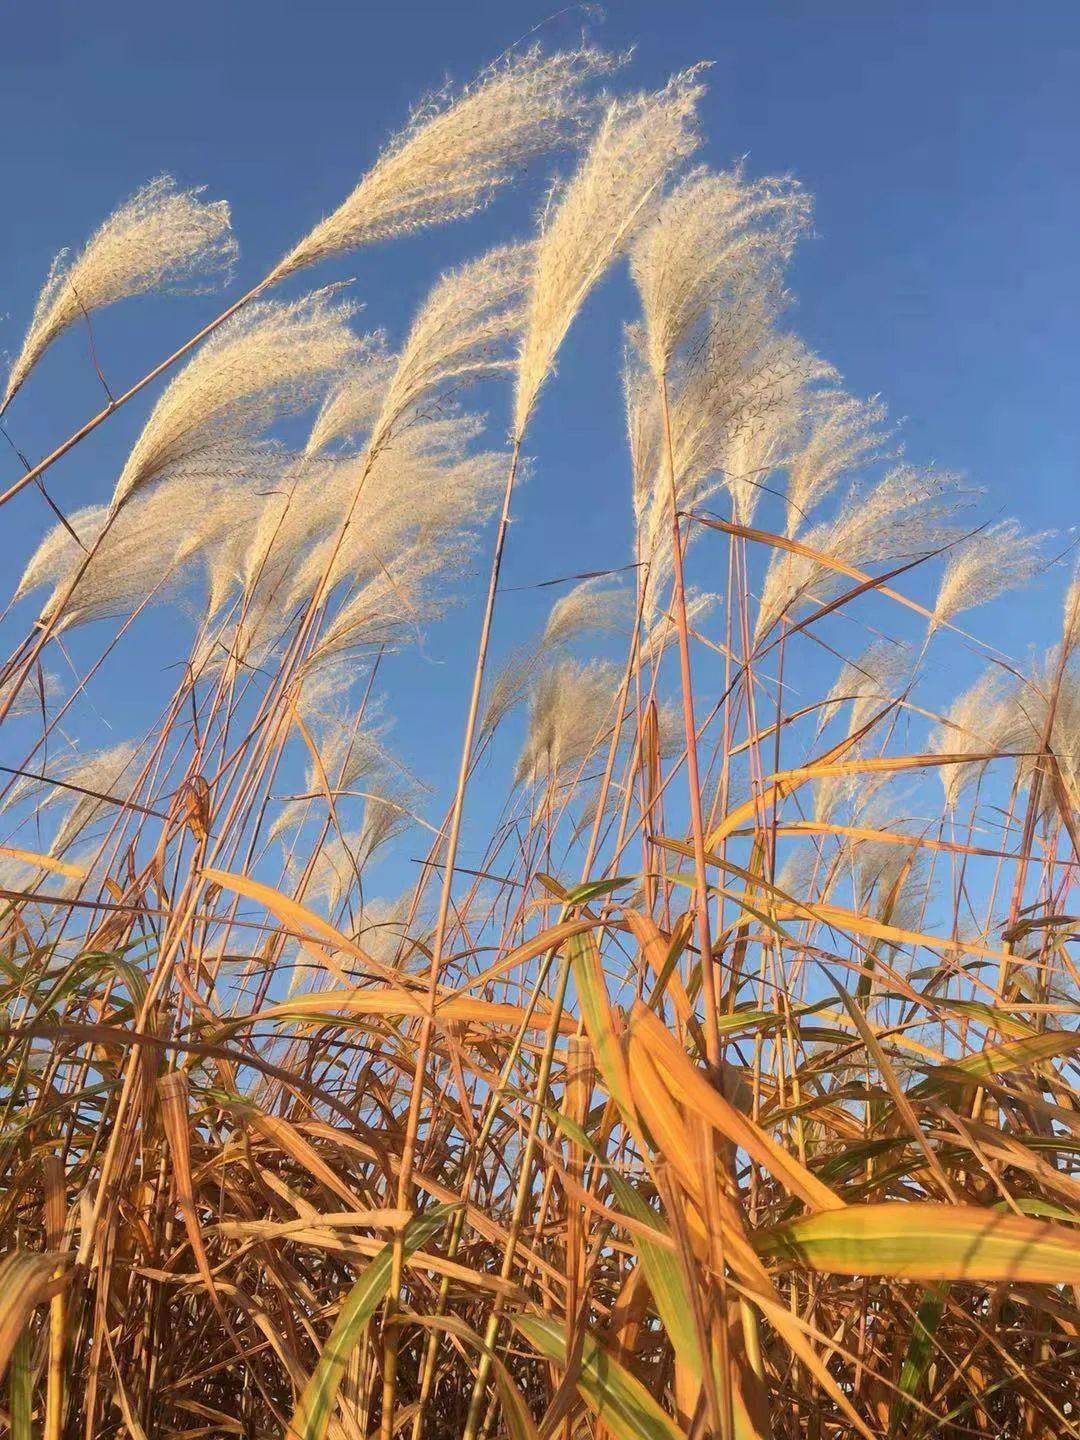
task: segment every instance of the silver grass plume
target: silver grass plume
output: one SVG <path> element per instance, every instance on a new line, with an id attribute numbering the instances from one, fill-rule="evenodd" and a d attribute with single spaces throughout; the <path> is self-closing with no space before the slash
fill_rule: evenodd
<path id="1" fill-rule="evenodd" d="M 930 736 L 930 750 L 938 754 L 971 755 L 1010 750 L 1016 742 L 1017 729 L 1013 682 L 999 669 L 992 667 L 984 671 L 973 684 L 956 698 Z M 958 763 L 939 767 L 938 774 L 949 810 L 955 809 L 963 793 L 985 769 L 988 762 Z"/>
<path id="2" fill-rule="evenodd" d="M 220 445 L 224 437 L 234 442 L 264 429 L 277 415 L 300 412 L 319 399 L 355 356 L 359 341 L 347 325 L 351 308 L 332 303 L 330 293 L 320 290 L 293 302 L 263 302 L 252 305 L 221 326 L 171 382 L 158 401 L 131 452 L 118 481 L 110 504 L 113 513 L 138 490 L 162 477 L 168 470 Z"/>
<path id="3" fill-rule="evenodd" d="M 648 624 L 639 651 L 640 664 L 644 666 L 658 660 L 666 650 L 677 638 L 678 633 L 676 625 L 669 611 L 658 612 L 650 610 L 651 620 Z M 709 592 L 703 593 L 690 589 L 686 598 L 686 621 L 691 631 L 695 629 L 715 607 L 719 600 L 719 595 Z"/>
<path id="4" fill-rule="evenodd" d="M 748 520 L 772 468 L 785 459 L 807 388 L 831 372 L 794 337 L 775 331 L 772 324 L 780 297 L 751 285 L 736 302 L 713 310 L 702 342 L 675 358 L 665 379 L 669 400 L 675 492 L 680 508 L 701 507 L 720 487 L 728 488 L 738 518 Z M 671 482 L 660 459 L 660 406 L 640 399 L 652 373 L 642 360 L 629 360 L 628 394 L 636 406 L 632 439 L 640 456 L 653 462 L 651 473 L 635 460 L 635 513 L 638 559 L 648 564 L 649 596 L 654 606 L 672 574 Z M 633 334 L 644 342 L 640 328 Z"/>
<path id="5" fill-rule="evenodd" d="M 850 705 L 848 735 L 855 733 L 879 710 L 893 698 L 910 665 L 911 658 L 909 646 L 882 638 L 874 641 L 855 659 L 844 663 L 828 694 L 820 715 L 821 727 L 830 722 L 844 705 Z"/>
<path id="6" fill-rule="evenodd" d="M 1080 643 L 1080 563 L 1074 570 L 1073 577 L 1066 591 L 1063 609 L 1062 649 L 1065 656 L 1070 656 Z"/>
<path id="7" fill-rule="evenodd" d="M 1045 565 L 1043 547 L 1051 532 L 1024 534 L 1018 520 L 1006 519 L 987 527 L 949 552 L 933 611 L 932 627 L 948 622 L 963 611 L 991 601 L 1013 589 L 1022 588 L 1031 582 Z"/>
<path id="8" fill-rule="evenodd" d="M 127 801 L 137 778 L 134 763 L 140 747 L 134 742 L 122 742 L 107 750 L 88 756 L 79 763 L 64 768 L 60 777 L 69 785 L 76 785 L 95 794 L 79 794 L 58 786 L 50 790 L 42 805 L 68 803 L 68 808 L 48 852 L 55 856 L 61 855 L 103 811 L 113 808 L 113 801 Z"/>
<path id="9" fill-rule="evenodd" d="M 43 708 L 46 712 L 52 709 L 59 699 L 63 689 L 59 679 L 53 672 L 42 672 L 40 683 L 36 672 L 20 687 L 8 712 L 12 717 L 40 715 Z M 7 700 L 17 680 L 13 677 L 0 687 L 0 706 Z"/>
<path id="10" fill-rule="evenodd" d="M 153 290 L 189 287 L 200 277 L 232 265 L 238 250 L 231 232 L 229 206 L 225 201 L 207 202 L 200 199 L 202 189 L 179 190 L 171 176 L 163 175 L 143 186 L 101 225 L 74 259 L 64 250 L 58 255 L 38 299 L 23 345 L 11 368 L 0 405 L 1 413 L 51 342 L 78 319 L 119 300 Z"/>
<path id="11" fill-rule="evenodd" d="M 643 224 L 667 176 L 691 154 L 699 142 L 694 111 L 703 91 L 697 69 L 675 76 L 664 90 L 612 102 L 579 168 L 548 208 L 537 244 L 536 261 L 517 373 L 513 433 L 520 443 L 541 387 L 550 373 L 562 341 L 589 292 Z"/>
<path id="12" fill-rule="evenodd" d="M 647 337 L 647 359 L 657 380 L 665 373 L 677 350 L 710 307 L 744 293 L 751 276 L 755 285 L 770 288 L 776 284 L 798 238 L 809 224 L 812 203 L 804 190 L 789 178 L 767 178 L 746 182 L 741 169 L 715 174 L 702 167 L 689 174 L 661 203 L 652 224 L 641 234 L 632 251 L 631 271 L 640 296 Z"/>
<path id="13" fill-rule="evenodd" d="M 543 651 L 536 643 L 516 647 L 490 681 L 480 722 L 479 732 L 482 738 L 489 736 L 512 710 L 526 698 L 543 658 Z"/>
<path id="14" fill-rule="evenodd" d="M 1012 728 L 1011 743 L 1020 756 L 1017 762 L 1019 783 L 1029 788 L 1038 769 L 1042 774 L 1039 813 L 1045 818 L 1062 803 L 1050 781 L 1042 751 L 1049 723 L 1049 747 L 1065 792 L 1064 803 L 1074 812 L 1080 808 L 1080 670 L 1075 663 L 1064 668 L 1058 676 L 1057 656 L 1052 656 L 1043 666 L 1034 670 L 1026 681 L 1014 687 L 1011 697 Z"/>
<path id="15" fill-rule="evenodd" d="M 278 485 L 263 489 L 259 511 L 247 533 L 238 575 L 249 601 L 257 588 L 262 598 L 278 596 L 286 607 L 289 599 L 280 593 L 286 578 L 305 562 L 318 563 L 313 551 L 324 544 L 340 521 L 356 478 L 357 459 L 340 459 L 318 456 L 300 462 Z"/>
<path id="16" fill-rule="evenodd" d="M 619 62 L 590 47 L 549 56 L 532 47 L 491 67 L 477 82 L 457 95 L 441 94 L 417 111 L 404 130 L 389 143 L 372 168 L 337 210 L 320 222 L 272 271 L 267 283 L 273 283 L 296 270 L 346 250 L 466 216 L 483 207 L 523 163 L 535 155 L 578 139 L 593 107 L 583 92 L 589 81 L 613 68 Z"/>
<path id="17" fill-rule="evenodd" d="M 632 501 L 636 533 L 640 536 L 644 534 L 647 515 L 653 502 L 662 462 L 662 425 L 659 396 L 651 372 L 643 358 L 647 342 L 643 328 L 639 325 L 626 326 L 622 378 L 627 441 L 631 464 Z"/>
<path id="18" fill-rule="evenodd" d="M 625 590 L 602 576 L 588 578 L 573 587 L 552 606 L 541 642 L 542 647 L 548 651 L 567 644 L 590 632 L 603 631 L 617 631 L 625 628 L 629 617 L 629 595 Z"/>
<path id="19" fill-rule="evenodd" d="M 305 771 L 304 793 L 286 802 L 269 831 L 268 838 L 271 842 L 301 822 L 313 802 L 318 815 L 324 814 L 326 797 L 320 772 L 326 777 L 335 806 L 359 781 L 371 786 L 399 768 L 382 742 L 388 727 L 379 721 L 377 713 L 362 730 L 338 707 L 322 718 L 317 741 L 319 764 L 312 757 Z M 304 691 L 314 687 L 305 682 Z"/>
<path id="20" fill-rule="evenodd" d="M 371 794 L 366 800 L 363 820 L 358 836 L 358 851 L 363 864 L 370 863 L 376 853 L 415 823 L 407 791 L 394 787 L 386 787 L 382 794 Z"/>
<path id="21" fill-rule="evenodd" d="M 73 528 L 92 557 L 90 561 L 65 527 L 59 524 L 46 535 L 24 571 L 16 593 L 20 596 L 46 582 L 55 586 L 40 614 L 43 621 L 50 619 L 57 605 L 67 597 L 58 628 L 72 628 L 91 620 L 128 614 L 153 594 L 156 601 L 168 598 L 183 584 L 193 563 L 200 560 L 213 575 L 221 545 L 251 524 L 259 509 L 254 493 L 263 484 L 272 483 L 279 461 L 273 450 L 224 443 L 173 467 L 165 479 L 110 516 L 104 506 L 85 510 L 72 517 Z M 69 584 L 79 570 L 83 571 L 73 592 Z"/>
<path id="22" fill-rule="evenodd" d="M 399 646 L 407 635 L 442 613 L 442 604 L 429 587 L 447 561 L 432 547 L 418 545 L 395 557 L 390 565 L 351 593 L 328 624 L 305 667 L 305 674 L 313 674 L 329 660 L 345 653 L 372 652 Z"/>
<path id="23" fill-rule="evenodd" d="M 863 465 L 879 457 L 885 435 L 879 428 L 884 422 L 887 410 L 876 396 L 864 401 L 836 389 L 828 389 L 818 393 L 808 401 L 806 417 L 807 434 L 787 463 L 787 501 L 786 532 L 790 537 L 806 521 L 812 509 L 830 495 L 840 481 Z"/>
<path id="24" fill-rule="evenodd" d="M 337 441 L 354 440 L 359 434 L 368 434 L 378 415 L 396 363 L 395 357 L 387 350 L 385 332 L 377 331 L 364 336 L 344 378 L 329 394 L 318 412 L 304 450 L 304 458 L 309 459 L 321 453 Z"/>
<path id="25" fill-rule="evenodd" d="M 412 908 L 412 892 L 408 891 L 394 900 L 365 899 L 354 938 L 366 953 L 387 967 L 394 967 L 410 958 L 409 951 L 427 943 L 428 937 L 426 928 L 422 927 L 419 933 L 410 938 L 407 929 Z"/>
<path id="26" fill-rule="evenodd" d="M 324 843 L 313 866 L 305 894 L 306 902 L 324 901 L 328 915 L 333 915 L 343 900 L 359 882 L 361 863 L 359 830 L 350 834 L 334 835 Z"/>
<path id="27" fill-rule="evenodd" d="M 400 353 L 368 442 L 368 452 L 377 453 L 420 401 L 433 396 L 443 397 L 509 365 L 508 344 L 520 331 L 523 316 L 521 298 L 529 279 L 534 247 L 524 244 L 499 247 L 439 277 L 418 311 Z"/>
<path id="28" fill-rule="evenodd" d="M 347 513 L 361 484 L 363 495 L 348 527 L 342 534 L 340 516 L 297 565 L 288 590 L 289 604 L 311 594 L 325 575 L 327 591 L 348 580 L 353 588 L 398 574 L 403 557 L 422 542 L 431 551 L 424 563 L 430 573 L 454 568 L 477 528 L 489 515 L 506 461 L 502 452 L 469 453 L 469 445 L 479 432 L 478 418 L 463 414 L 440 420 L 415 423 L 402 431 L 399 439 L 373 456 L 353 462 L 353 472 L 341 489 L 342 513 Z"/>
<path id="29" fill-rule="evenodd" d="M 72 537 L 72 530 L 88 551 L 108 519 L 108 507 L 93 504 L 70 513 L 67 527 L 59 523 L 46 532 L 25 566 L 12 597 L 12 604 L 43 584 L 56 584 L 69 569 L 72 562 L 80 552 L 80 547 Z"/>
<path id="30" fill-rule="evenodd" d="M 950 520 L 961 502 L 956 475 L 919 469 L 907 463 L 897 466 L 869 491 L 851 491 L 835 519 L 812 527 L 797 538 L 808 547 L 854 568 L 930 551 L 945 541 L 951 533 Z M 821 601 L 830 597 L 845 581 L 843 576 L 819 560 L 791 552 L 777 551 L 767 569 L 755 630 L 755 639 L 765 635 L 793 606 L 808 600 Z"/>
<path id="31" fill-rule="evenodd" d="M 774 471 L 788 461 L 806 403 L 806 392 L 811 383 L 829 375 L 828 367 L 791 336 L 776 336 L 768 346 L 761 367 L 749 379 L 748 408 L 760 412 L 735 425 L 719 457 L 719 468 L 731 502 L 732 519 L 738 524 L 749 525 Z M 760 396 L 768 396 L 767 404 L 760 406 Z"/>
<path id="32" fill-rule="evenodd" d="M 899 928 L 911 928 L 916 925 L 925 906 L 931 882 L 930 870 L 924 854 L 915 853 L 918 837 L 913 835 L 911 850 L 898 843 L 860 840 L 851 844 L 853 889 L 856 908 L 859 912 L 874 915 Z M 880 828 L 898 829 L 895 820 Z"/>
<path id="33" fill-rule="evenodd" d="M 603 662 L 582 663 L 563 658 L 548 666 L 539 674 L 530 697 L 528 730 L 518 761 L 514 779 L 515 785 L 526 779 L 533 783 L 542 778 L 556 780 L 569 767 L 580 764 L 600 741 L 613 720 L 613 701 L 618 692 L 620 679 L 617 667 Z"/>

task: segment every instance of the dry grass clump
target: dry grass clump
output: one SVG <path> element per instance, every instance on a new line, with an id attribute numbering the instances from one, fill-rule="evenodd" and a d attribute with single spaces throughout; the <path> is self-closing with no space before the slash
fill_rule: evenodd
<path id="1" fill-rule="evenodd" d="M 250 304 L 261 282 L 126 394 L 191 356 L 157 400 L 112 492 L 45 522 L 2 618 L 27 627 L 0 676 L 0 1439 L 19 1440 L 369 1440 L 1022 1440 L 1074 1436 L 1080 1251 L 1076 886 L 1080 865 L 1080 585 L 1031 659 L 1004 655 L 992 618 L 952 619 L 1052 572 L 1040 537 L 1007 520 L 978 531 L 956 479 L 890 454 L 884 405 L 855 398 L 789 327 L 784 274 L 810 205 L 793 182 L 682 166 L 698 144 L 699 71 L 594 113 L 584 88 L 609 62 L 588 51 L 518 54 L 415 118 L 350 197 L 269 278 L 349 247 L 469 213 L 528 156 L 574 139 L 585 154 L 530 243 L 499 246 L 439 277 L 402 333 L 354 335 L 346 298 Z M 515 526 L 512 581 L 501 573 L 526 425 L 585 295 L 620 254 L 627 257 L 641 312 L 625 317 L 625 508 L 630 555 L 606 522 L 588 560 Z M 110 270 L 93 303 L 161 279 L 144 248 L 170 213 L 169 277 L 227 250 L 225 212 L 162 184 L 106 226 L 64 274 Z M 486 526 L 497 518 L 474 663 L 428 634 L 460 594 Z M 74 317 L 59 277 L 35 315 L 22 364 Z M 460 695 L 465 723 L 448 772 L 437 693 Z M 556 600 L 533 634 L 519 633 L 521 577 Z M 467 407 L 466 388 L 485 381 L 493 420 Z M 144 609 L 167 597 L 169 622 L 142 632 Z"/>
<path id="2" fill-rule="evenodd" d="M 1 414 L 50 344 L 69 326 L 116 301 L 153 290 L 186 288 L 216 271 L 229 270 L 237 256 L 237 246 L 230 229 L 230 210 L 226 201 L 203 202 L 201 189 L 178 189 L 172 177 L 163 175 L 143 186 L 101 225 L 74 259 L 64 250 L 56 257 L 38 300 L 22 347 L 11 366 L 0 406 Z"/>

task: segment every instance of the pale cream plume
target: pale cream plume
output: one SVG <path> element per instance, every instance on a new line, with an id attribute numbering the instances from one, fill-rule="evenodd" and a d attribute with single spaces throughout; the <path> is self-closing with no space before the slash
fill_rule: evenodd
<path id="1" fill-rule="evenodd" d="M 656 379 L 664 374 L 679 347 L 709 308 L 744 295 L 749 281 L 758 289 L 773 288 L 799 237 L 810 222 L 810 198 L 797 183 L 780 177 L 747 182 L 740 169 L 721 174 L 701 168 L 688 175 L 660 205 L 655 219 L 634 246 L 631 269 L 641 300 L 647 338 L 647 357 Z"/>
<path id="2" fill-rule="evenodd" d="M 813 396 L 808 402 L 806 420 L 808 433 L 787 464 L 787 534 L 791 535 L 806 522 L 812 509 L 827 497 L 845 475 L 849 476 L 860 466 L 878 457 L 885 436 L 880 430 L 886 415 L 885 407 L 876 397 L 863 401 L 836 389 L 826 389 Z"/>
<path id="3" fill-rule="evenodd" d="M 327 397 L 317 415 L 304 450 L 306 460 L 319 454 L 336 441 L 355 439 L 359 435 L 369 432 L 378 415 L 397 360 L 386 348 L 386 338 L 382 330 L 363 336 L 356 356 L 343 380 Z"/>
<path id="4" fill-rule="evenodd" d="M 936 626 L 949 621 L 963 611 L 993 600 L 1009 591 L 1029 585 L 1046 563 L 1042 548 L 1052 532 L 1024 534 L 1018 521 L 1007 519 L 986 527 L 966 542 L 953 548 L 949 553 L 934 607 L 932 625 Z"/>
<path id="5" fill-rule="evenodd" d="M 675 76 L 663 91 L 612 102 L 582 163 L 547 212 L 540 235 L 517 374 L 513 427 L 515 437 L 520 443 L 541 387 L 550 373 L 561 343 L 589 292 L 642 225 L 668 174 L 688 157 L 698 145 L 695 108 L 703 90 L 696 70 Z"/>
<path id="6" fill-rule="evenodd" d="M 627 626 L 629 619 L 629 593 L 617 585 L 613 585 L 606 576 L 588 578 L 574 586 L 552 606 L 541 642 L 542 647 L 549 651 L 556 647 L 565 645 L 589 632 L 620 630 Z"/>
<path id="7" fill-rule="evenodd" d="M 407 127 L 389 143 L 375 164 L 336 211 L 319 223 L 271 272 L 267 284 L 332 255 L 438 223 L 459 219 L 482 207 L 525 161 L 533 156 L 577 139 L 593 108 L 583 88 L 620 62 L 591 48 L 547 56 L 532 48 L 497 64 L 457 96 L 440 95 L 416 112 Z"/>
<path id="8" fill-rule="evenodd" d="M 162 477 L 169 469 L 220 446 L 223 439 L 234 441 L 254 435 L 280 415 L 304 410 L 320 398 L 354 358 L 359 342 L 347 324 L 351 308 L 332 302 L 329 292 L 319 291 L 292 302 L 255 303 L 220 327 L 164 390 L 134 446 L 117 483 L 110 506 L 113 512 L 140 489 Z"/>
<path id="9" fill-rule="evenodd" d="M 11 368 L 0 406 L 1 414 L 43 353 L 59 334 L 83 317 L 114 302 L 152 290 L 190 287 L 200 277 L 230 266 L 238 253 L 231 231 L 228 203 L 201 201 L 202 189 L 177 190 L 174 179 L 164 174 L 141 188 L 100 226 L 77 256 L 69 260 L 66 250 L 58 255 L 39 297 L 24 343 Z"/>
<path id="10" fill-rule="evenodd" d="M 928 552 L 945 542 L 952 533 L 951 521 L 963 500 L 956 475 L 919 469 L 907 463 L 897 466 L 868 491 L 852 491 L 834 520 L 820 523 L 797 537 L 809 548 L 855 568 Z M 810 599 L 821 601 L 830 597 L 846 580 L 833 568 L 808 556 L 777 550 L 766 572 L 754 637 L 761 638 L 794 606 Z"/>
<path id="11" fill-rule="evenodd" d="M 987 668 L 972 685 L 955 699 L 930 738 L 930 749 L 937 754 L 972 755 L 1011 750 L 1015 745 L 1018 732 L 1014 682 L 998 668 Z M 959 763 L 939 767 L 938 773 L 949 809 L 954 809 L 966 788 L 973 784 L 989 762 Z"/>

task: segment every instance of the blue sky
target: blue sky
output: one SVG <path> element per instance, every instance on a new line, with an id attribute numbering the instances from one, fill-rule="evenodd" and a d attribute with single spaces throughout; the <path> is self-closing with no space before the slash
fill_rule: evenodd
<path id="1" fill-rule="evenodd" d="M 623 0 L 588 30 L 609 48 L 638 47 L 624 83 L 652 87 L 699 58 L 714 61 L 702 110 L 706 160 L 719 167 L 745 155 L 750 173 L 793 172 L 816 197 L 815 232 L 792 268 L 795 328 L 838 367 L 853 392 L 885 397 L 912 459 L 963 471 L 987 492 L 987 513 L 1016 513 L 1030 528 L 1067 527 L 1077 520 L 1076 338 L 1080 216 L 1074 164 L 1080 105 L 1080 8 L 1066 0 L 1037 4 L 925 0 L 869 4 Z M 179 4 L 31 2 L 5 7 L 0 34 L 3 224 L 0 228 L 0 352 L 16 350 L 53 253 L 80 242 L 116 203 L 161 170 L 231 200 L 244 282 L 257 277 L 348 191 L 417 98 L 446 80 L 463 81 L 534 26 L 551 46 L 574 42 L 584 19 L 579 9 L 544 22 L 548 6 L 502 0 L 463 5 L 200 0 Z M 625 564 L 630 540 L 617 369 L 621 322 L 633 312 L 624 278 L 615 275 L 591 301 L 571 336 L 532 433 L 533 476 L 517 503 L 504 583 L 518 586 L 572 570 Z M 544 168 L 478 220 L 358 254 L 310 275 L 311 283 L 353 275 L 367 321 L 401 335 L 412 307 L 440 269 L 498 240 L 527 234 Z M 460 732 L 465 684 L 446 678 L 472 649 L 478 620 L 476 586 L 424 649 L 388 676 L 401 750 L 426 775 L 446 768 Z M 98 406 L 100 393 L 79 335 L 69 335 L 40 366 L 6 417 L 12 436 L 28 454 L 41 455 Z M 116 385 L 128 383 L 216 311 L 215 297 L 134 300 L 101 315 L 95 327 L 103 368 Z M 144 704 L 181 622 L 161 614 L 140 628 L 93 694 L 118 738 L 151 716 Z M 133 404 L 51 472 L 49 487 L 67 510 L 105 496 L 151 401 Z M 1017 656 L 1056 634 L 1062 573 L 1024 597 L 999 604 L 974 627 Z M 31 489 L 0 516 L 0 551 L 13 576 L 50 518 Z M 540 617 L 552 594 L 507 596 L 496 646 L 503 649 Z M 4 625 L 5 651 L 29 617 Z M 4 446 L 0 462 L 5 480 L 19 468 Z M 506 420 L 491 396 L 496 435 Z"/>

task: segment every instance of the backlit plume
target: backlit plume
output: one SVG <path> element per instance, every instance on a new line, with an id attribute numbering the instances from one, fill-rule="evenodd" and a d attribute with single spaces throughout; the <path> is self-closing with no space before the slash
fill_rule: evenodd
<path id="1" fill-rule="evenodd" d="M 647 357 L 656 377 L 663 376 L 676 352 L 709 307 L 742 294 L 749 283 L 765 289 L 775 284 L 810 216 L 810 198 L 795 182 L 784 179 L 744 180 L 741 170 L 714 174 L 701 167 L 685 178 L 662 203 L 654 220 L 634 246 L 631 269 L 640 297 L 648 340 Z"/>
<path id="2" fill-rule="evenodd" d="M 167 174 L 142 187 L 107 219 L 73 259 L 64 250 L 57 257 L 39 297 L 23 345 L 10 370 L 0 409 L 1 413 L 51 342 L 72 324 L 99 309 L 125 298 L 158 289 L 198 288 L 201 278 L 230 267 L 238 252 L 230 227 L 230 211 L 226 201 L 202 201 L 200 189 L 180 190 Z"/>
<path id="3" fill-rule="evenodd" d="M 1046 564 L 1043 549 L 1048 534 L 1024 534 L 1017 520 L 1006 519 L 989 526 L 949 553 L 933 612 L 933 624 L 938 625 L 973 607 L 995 599 L 1011 590 L 1029 585 Z"/>
<path id="4" fill-rule="evenodd" d="M 688 157 L 699 143 L 695 110 L 703 90 L 695 71 L 674 77 L 664 91 L 612 102 L 589 149 L 575 174 L 549 205 L 538 240 L 534 275 L 527 305 L 526 325 L 518 364 L 514 414 L 514 437 L 522 439 L 541 387 L 551 371 L 558 349 L 589 292 L 644 222 L 668 174 Z"/>
<path id="5" fill-rule="evenodd" d="M 611 70 L 619 62 L 592 48 L 546 56 L 534 48 L 496 64 L 460 95 L 441 95 L 419 109 L 340 207 L 321 222 L 276 266 L 267 283 L 335 254 L 435 224 L 457 220 L 483 207 L 498 188 L 511 179 L 517 168 L 533 156 L 577 139 L 593 108 L 585 89 L 591 80 Z"/>
<path id="6" fill-rule="evenodd" d="M 221 327 L 168 386 L 154 408 L 121 473 L 111 502 L 114 511 L 139 489 L 160 478 L 170 468 L 213 450 L 223 439 L 255 435 L 276 417 L 308 408 L 325 394 L 356 354 L 359 343 L 347 324 L 351 311 L 347 305 L 333 303 L 329 293 L 322 290 L 290 303 L 266 302 L 251 305 Z"/>

